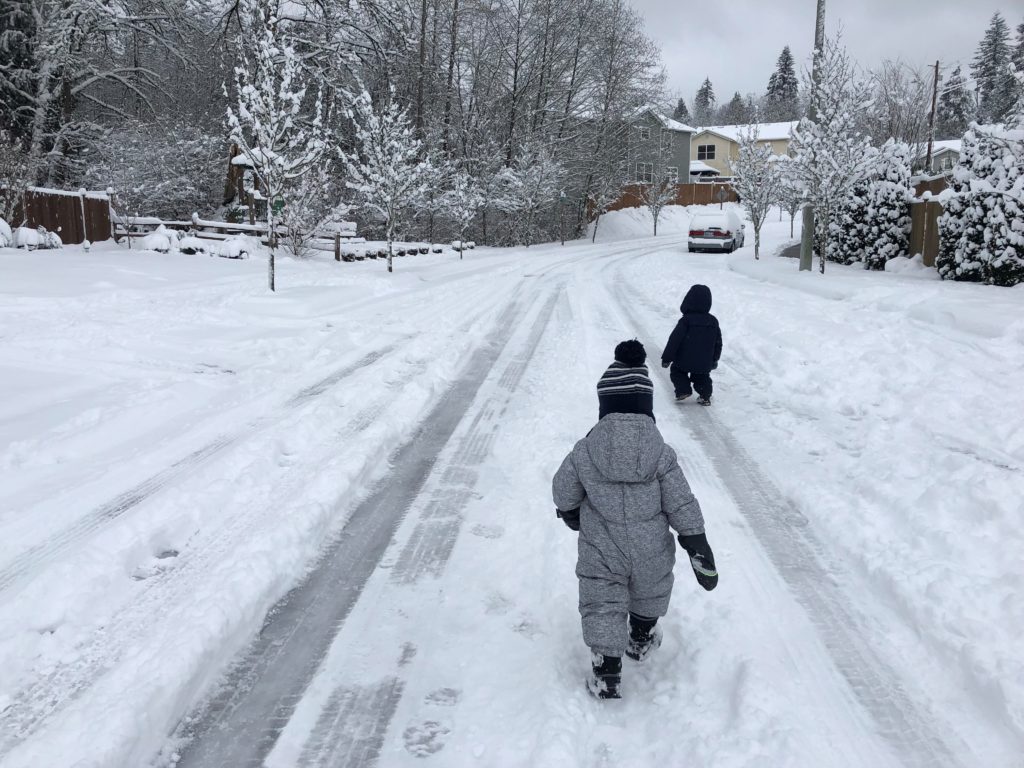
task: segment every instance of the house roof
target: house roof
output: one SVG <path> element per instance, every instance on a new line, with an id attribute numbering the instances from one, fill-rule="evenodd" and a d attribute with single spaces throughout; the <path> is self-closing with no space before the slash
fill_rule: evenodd
<path id="1" fill-rule="evenodd" d="M 650 104 L 638 110 L 634 115 L 634 119 L 645 113 L 647 113 L 654 117 L 665 129 L 679 132 L 696 133 L 696 129 L 692 127 L 669 117 Z"/>
<path id="2" fill-rule="evenodd" d="M 759 141 L 768 141 L 787 140 L 790 136 L 792 129 L 798 125 L 798 121 L 763 123 L 757 124 Z M 738 143 L 740 134 L 751 129 L 753 125 L 720 125 L 716 126 L 707 126 L 700 129 L 696 133 L 711 132 L 730 141 Z"/>
<path id="3" fill-rule="evenodd" d="M 943 152 L 947 152 L 951 151 L 960 154 L 962 150 L 962 140 L 958 139 L 954 140 L 939 140 L 933 142 L 933 148 L 932 152 L 933 156 Z M 927 144 L 922 146 L 921 157 L 924 157 L 927 153 Z"/>

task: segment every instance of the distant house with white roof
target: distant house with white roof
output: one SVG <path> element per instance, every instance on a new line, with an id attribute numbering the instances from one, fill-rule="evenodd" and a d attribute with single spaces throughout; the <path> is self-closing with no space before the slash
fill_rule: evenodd
<path id="1" fill-rule="evenodd" d="M 721 125 L 704 127 L 695 130 L 690 139 L 692 158 L 709 166 L 723 176 L 732 176 L 731 163 L 738 158 L 740 134 L 754 127 L 746 125 Z M 790 122 L 762 123 L 758 125 L 758 143 L 770 147 L 775 155 L 788 155 L 791 130 L 799 123 L 792 121 Z"/>
<path id="2" fill-rule="evenodd" d="M 939 140 L 933 142 L 931 163 L 926 170 L 932 174 L 949 173 L 957 163 L 962 150 L 962 139 L 954 140 Z M 915 166 L 923 169 L 927 158 L 927 145 L 923 145 Z"/>
<path id="3" fill-rule="evenodd" d="M 650 183 L 662 180 L 655 177 L 664 176 L 676 183 L 687 183 L 691 157 L 691 137 L 695 129 L 667 116 L 652 106 L 647 106 L 638 111 L 630 121 L 628 145 L 630 164 L 630 181 L 634 183 Z"/>

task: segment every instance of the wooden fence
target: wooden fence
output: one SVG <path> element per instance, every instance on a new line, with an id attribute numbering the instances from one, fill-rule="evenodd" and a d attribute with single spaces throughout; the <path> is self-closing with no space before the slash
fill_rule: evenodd
<path id="1" fill-rule="evenodd" d="M 699 183 L 695 184 L 677 184 L 675 196 L 671 204 L 684 206 L 699 205 L 708 205 L 723 202 L 737 202 L 738 198 L 731 184 L 725 183 Z M 612 211 L 627 208 L 642 207 L 644 204 L 642 198 L 642 185 L 633 184 L 625 186 L 619 199 L 607 210 Z"/>
<path id="2" fill-rule="evenodd" d="M 921 254 L 925 266 L 934 266 L 940 243 L 938 221 L 943 212 L 943 205 L 933 198 L 946 189 L 948 185 L 944 176 L 918 179 L 915 184 L 914 199 L 911 204 L 910 255 Z"/>
<path id="3" fill-rule="evenodd" d="M 30 187 L 23 194 L 21 210 L 16 213 L 16 220 L 34 228 L 41 226 L 58 234 L 65 244 L 79 244 L 86 240 L 94 242 L 109 239 L 112 235 L 109 197 L 106 193 L 83 191 L 76 192 Z"/>

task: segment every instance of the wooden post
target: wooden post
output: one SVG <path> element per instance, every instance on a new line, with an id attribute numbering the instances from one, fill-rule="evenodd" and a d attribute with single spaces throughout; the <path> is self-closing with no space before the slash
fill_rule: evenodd
<path id="1" fill-rule="evenodd" d="M 340 232 L 336 230 L 334 237 L 334 250 L 335 260 L 340 262 L 341 258 L 341 248 L 340 243 L 341 239 Z"/>
<path id="2" fill-rule="evenodd" d="M 924 171 L 927 175 L 933 173 L 931 168 L 934 133 L 934 124 L 936 112 L 938 88 L 940 62 L 936 61 L 934 69 L 933 89 L 931 109 L 929 118 L 927 150 Z"/>
<path id="3" fill-rule="evenodd" d="M 254 195 L 251 191 L 248 196 L 249 221 L 250 225 L 255 225 L 255 199 Z"/>

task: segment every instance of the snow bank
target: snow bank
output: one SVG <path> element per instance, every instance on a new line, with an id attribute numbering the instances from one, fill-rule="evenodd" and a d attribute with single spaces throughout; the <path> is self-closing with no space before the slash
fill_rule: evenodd
<path id="1" fill-rule="evenodd" d="M 597 242 L 608 242 L 653 236 L 653 219 L 648 209 L 639 207 L 623 209 L 602 214 L 597 227 Z M 688 232 L 690 221 L 697 213 L 716 211 L 720 210 L 718 205 L 683 206 L 672 205 L 664 208 L 659 216 L 658 227 L 658 235 L 682 234 Z M 594 222 L 588 225 L 587 237 L 593 237 Z M 732 203 L 727 203 L 725 207 L 739 207 Z"/>
<path id="2" fill-rule="evenodd" d="M 13 233 L 7 222 L 0 218 L 0 247 L 8 247 L 12 246 L 14 239 Z"/>
<path id="3" fill-rule="evenodd" d="M 935 268 L 924 266 L 922 255 L 917 255 L 912 258 L 904 257 L 896 257 L 887 261 L 883 271 L 910 277 L 919 277 L 923 279 L 929 279 L 936 280 L 940 278 Z"/>

